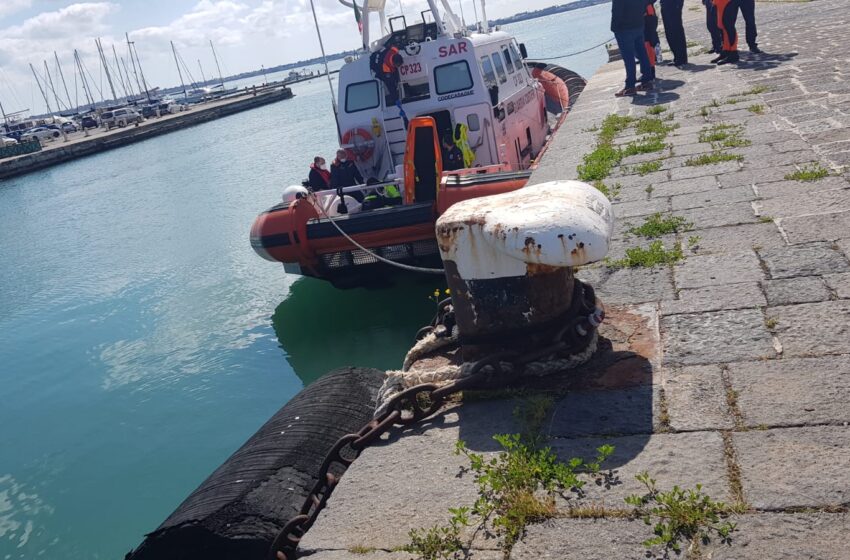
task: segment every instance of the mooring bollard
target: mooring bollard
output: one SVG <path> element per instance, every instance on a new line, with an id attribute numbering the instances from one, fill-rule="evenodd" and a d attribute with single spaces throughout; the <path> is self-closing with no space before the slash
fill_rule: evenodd
<path id="1" fill-rule="evenodd" d="M 574 279 L 573 268 L 603 259 L 606 255 L 613 228 L 613 216 L 610 201 L 594 187 L 577 181 L 555 181 L 502 194 L 469 200 L 454 205 L 439 218 L 436 228 L 439 246 L 444 263 L 465 362 L 499 350 L 529 351 L 544 345 L 566 324 L 579 319 L 576 302 L 581 295 L 574 290 L 585 290 Z"/>

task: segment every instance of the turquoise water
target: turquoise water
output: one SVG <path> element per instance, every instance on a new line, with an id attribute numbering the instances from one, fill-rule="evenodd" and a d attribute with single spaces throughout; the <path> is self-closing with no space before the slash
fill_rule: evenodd
<path id="1" fill-rule="evenodd" d="M 326 82 L 319 80 L 295 86 L 293 99 L 0 183 L 0 558 L 116 559 L 128 551 L 272 414 L 304 386 L 332 368 L 349 365 L 397 368 L 416 330 L 430 319 L 434 307 L 428 296 L 436 286 L 433 278 L 402 275 L 391 289 L 338 291 L 321 282 L 287 276 L 280 266 L 262 260 L 249 249 L 248 230 L 256 214 L 277 201 L 284 186 L 300 182 L 313 154 L 331 155 L 336 140 Z M 607 38 L 607 5 L 512 26 L 534 56 L 557 55 L 590 46 Z M 587 75 L 606 59 L 602 48 L 562 63 Z"/>

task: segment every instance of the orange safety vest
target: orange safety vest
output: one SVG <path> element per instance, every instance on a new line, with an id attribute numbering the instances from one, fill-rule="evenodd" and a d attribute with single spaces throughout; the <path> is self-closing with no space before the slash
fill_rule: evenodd
<path id="1" fill-rule="evenodd" d="M 394 73 L 397 69 L 397 68 L 393 60 L 395 56 L 401 53 L 397 47 L 393 46 L 388 49 L 384 57 L 383 62 L 382 69 L 384 73 Z"/>

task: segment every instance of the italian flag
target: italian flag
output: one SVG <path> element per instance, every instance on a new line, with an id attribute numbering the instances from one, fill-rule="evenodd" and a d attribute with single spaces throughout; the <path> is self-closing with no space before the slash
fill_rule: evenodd
<path id="1" fill-rule="evenodd" d="M 355 0 L 352 1 L 355 16 L 358 26 L 360 32 L 363 33 L 363 26 L 361 14 L 360 10 Z"/>

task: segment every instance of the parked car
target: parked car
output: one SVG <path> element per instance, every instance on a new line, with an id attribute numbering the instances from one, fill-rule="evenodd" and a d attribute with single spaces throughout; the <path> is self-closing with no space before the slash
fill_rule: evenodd
<path id="1" fill-rule="evenodd" d="M 30 141 L 37 140 L 41 142 L 57 138 L 61 136 L 61 132 L 58 130 L 44 126 L 39 126 L 23 132 L 21 136 L 21 141 Z"/>
<path id="2" fill-rule="evenodd" d="M 156 107 L 151 105 L 146 105 L 142 107 L 141 112 L 142 117 L 147 118 L 151 118 L 156 116 Z"/>
<path id="3" fill-rule="evenodd" d="M 130 124 L 141 122 L 143 120 L 142 116 L 133 109 L 129 108 L 121 108 L 113 111 L 104 112 L 101 116 L 101 124 L 110 129 L 115 126 L 122 128 Z"/>
<path id="4" fill-rule="evenodd" d="M 81 125 L 83 129 L 97 128 L 99 125 L 97 119 L 92 116 L 84 116 L 81 120 Z"/>
<path id="5" fill-rule="evenodd" d="M 72 122 L 66 122 L 61 124 L 61 130 L 62 130 L 67 133 L 75 132 L 79 129 L 78 128 L 76 124 Z"/>
<path id="6" fill-rule="evenodd" d="M 0 147 L 4 147 L 18 144 L 18 141 L 16 139 L 5 136 L 0 136 Z"/>

